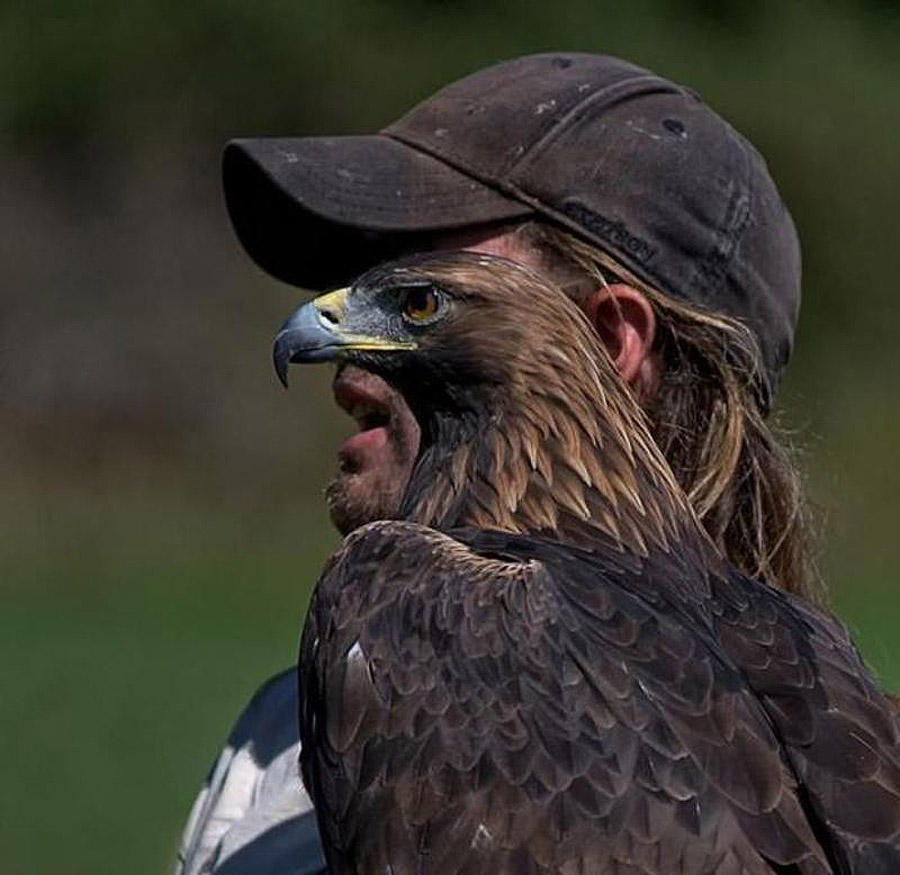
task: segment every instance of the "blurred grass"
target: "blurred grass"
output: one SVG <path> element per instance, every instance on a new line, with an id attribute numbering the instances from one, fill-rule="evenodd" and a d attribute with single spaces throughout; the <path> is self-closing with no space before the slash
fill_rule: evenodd
<path id="1" fill-rule="evenodd" d="M 811 493 L 826 514 L 823 569 L 838 608 L 886 685 L 899 689 L 900 543 L 900 414 L 897 370 L 900 180 L 896 133 L 900 126 L 900 9 L 894 0 L 637 0 L 630 4 L 575 0 L 561 7 L 535 0 L 448 3 L 423 0 L 337 0 L 333 3 L 137 0 L 0 4 L 0 150 L 8 173 L 0 192 L 0 305 L 0 647 L 4 700 L 0 734 L 8 770 L 0 811 L 3 873 L 159 872 L 168 869 L 187 810 L 236 713 L 265 677 L 292 663 L 309 587 L 334 543 L 320 496 L 337 440 L 351 426 L 331 407 L 325 371 L 303 376 L 286 397 L 277 391 L 267 358 L 271 334 L 299 294 L 263 277 L 238 250 L 220 204 L 218 154 L 231 135 L 371 132 L 449 80 L 507 56 L 559 48 L 616 53 L 691 85 L 762 149 L 794 215 L 804 244 L 804 304 L 796 351 L 781 397 L 784 419 L 805 449 Z"/>
<path id="2" fill-rule="evenodd" d="M 262 531 L 237 510 L 157 497 L 121 495 L 96 507 L 83 497 L 7 495 L 2 508 L 6 531 L 28 514 L 39 518 L 41 539 L 16 543 L 17 561 L 4 563 L 0 628 L 0 663 L 3 667 L 4 708 L 0 744 L 8 753 L 0 823 L 5 873 L 167 871 L 189 806 L 236 713 L 263 679 L 293 662 L 310 584 L 335 540 L 320 508 L 298 509 L 291 519 Z"/>

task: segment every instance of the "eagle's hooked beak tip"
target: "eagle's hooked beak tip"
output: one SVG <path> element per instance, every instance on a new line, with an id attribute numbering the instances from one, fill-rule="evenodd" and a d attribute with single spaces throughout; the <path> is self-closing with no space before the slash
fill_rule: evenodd
<path id="1" fill-rule="evenodd" d="M 273 365 L 279 380 L 285 388 L 288 388 L 288 365 L 293 362 L 311 362 L 328 360 L 334 357 L 342 342 L 339 327 L 339 320 L 328 313 L 331 318 L 323 318 L 323 305 L 334 299 L 338 293 L 332 293 L 312 301 L 298 308 L 284 323 L 276 336 L 273 347 Z"/>
<path id="2" fill-rule="evenodd" d="M 288 367 L 295 353 L 295 348 L 294 339 L 288 331 L 283 330 L 278 333 L 275 339 L 272 356 L 273 364 L 274 369 L 279 381 L 285 389 L 289 389 L 288 380 Z"/>
<path id="3" fill-rule="evenodd" d="M 275 362 L 275 369 L 279 381 L 285 390 L 289 389 L 287 370 L 287 365 L 277 360 Z"/>

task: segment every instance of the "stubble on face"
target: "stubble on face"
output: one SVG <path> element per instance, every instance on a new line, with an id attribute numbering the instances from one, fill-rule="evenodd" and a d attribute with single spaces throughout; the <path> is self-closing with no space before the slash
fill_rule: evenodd
<path id="1" fill-rule="evenodd" d="M 375 520 L 396 518 L 419 451 L 420 428 L 402 395 L 379 376 L 349 365 L 337 371 L 333 384 L 334 397 L 338 404 L 357 420 L 360 431 L 343 443 L 338 453 L 338 472 L 325 491 L 332 522 L 341 534 L 345 535 L 364 524 Z"/>

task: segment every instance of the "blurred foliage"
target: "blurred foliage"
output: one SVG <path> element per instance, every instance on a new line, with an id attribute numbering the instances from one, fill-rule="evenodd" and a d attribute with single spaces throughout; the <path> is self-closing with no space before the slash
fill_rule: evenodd
<path id="1" fill-rule="evenodd" d="M 305 374 L 286 397 L 276 387 L 268 360 L 270 336 L 299 294 L 263 276 L 237 248 L 221 206 L 218 160 L 223 141 L 237 135 L 371 132 L 444 83 L 504 57 L 559 48 L 620 54 L 694 88 L 763 150 L 798 223 L 805 251 L 805 301 L 795 358 L 781 396 L 781 417 L 804 449 L 811 491 L 825 513 L 824 566 L 839 608 L 887 684 L 900 685 L 896 640 L 900 415 L 897 388 L 900 165 L 900 8 L 894 0 L 635 0 L 628 4 L 604 2 L 337 0 L 331 3 L 145 0 L 35 3 L 0 4 L 0 150 L 7 173 L 0 191 L 0 302 L 0 517 L 3 608 L 0 617 L 6 708 L 0 730 L 11 773 L 0 816 L 5 872 L 93 873 L 123 866 L 148 874 L 167 867 L 190 801 L 237 710 L 264 677 L 291 662 L 309 586 L 334 542 L 319 496 L 338 437 L 352 427 L 330 402 L 327 370 Z"/>

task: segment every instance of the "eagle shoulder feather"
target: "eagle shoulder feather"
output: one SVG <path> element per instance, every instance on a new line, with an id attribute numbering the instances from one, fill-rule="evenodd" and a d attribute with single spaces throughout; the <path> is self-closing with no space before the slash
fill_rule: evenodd
<path id="1" fill-rule="evenodd" d="M 473 530 L 444 533 L 410 522 L 379 522 L 364 527 L 349 537 L 319 581 L 301 647 L 305 700 L 301 721 L 303 774 L 314 796 L 324 800 L 319 819 L 327 855 L 335 872 L 447 872 L 589 871 L 770 873 L 772 862 L 809 873 L 828 871 L 768 720 L 740 675 L 718 649 L 702 619 L 652 603 L 629 584 L 655 563 L 654 574 L 687 574 L 670 555 L 602 557 L 533 537 Z"/>

